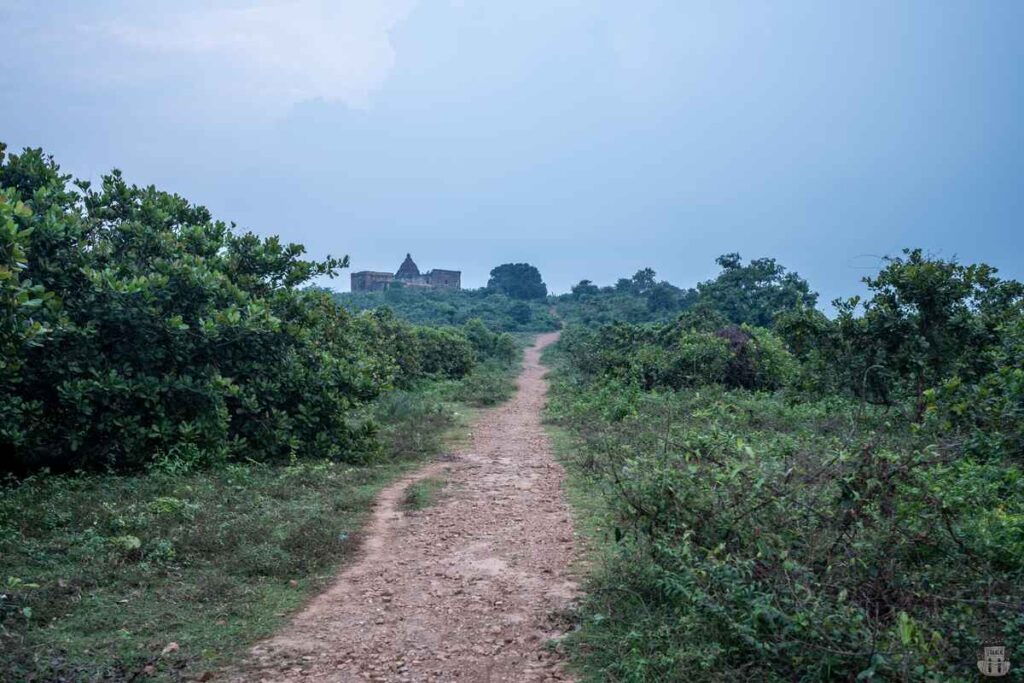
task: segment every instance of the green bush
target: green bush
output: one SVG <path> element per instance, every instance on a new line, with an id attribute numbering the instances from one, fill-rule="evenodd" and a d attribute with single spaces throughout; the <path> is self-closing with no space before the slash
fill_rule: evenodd
<path id="1" fill-rule="evenodd" d="M 891 260 L 868 284 L 870 299 L 839 301 L 835 320 L 806 306 L 806 284 L 783 277 L 785 287 L 753 304 L 720 277 L 715 308 L 699 304 L 667 324 L 614 324 L 592 329 L 569 329 L 548 358 L 559 364 L 549 414 L 572 435 L 571 477 L 590 499 L 601 493 L 598 521 L 607 552 L 589 584 L 569 646 L 586 680 L 800 680 L 974 681 L 977 648 L 984 642 L 1005 644 L 1011 661 L 1024 657 L 1021 610 L 1024 565 L 1024 286 L 996 278 L 992 267 L 927 258 L 918 249 Z M 733 318 L 773 319 L 775 329 L 723 324 L 722 311 Z M 736 261 L 725 265 L 731 279 L 751 274 Z M 767 261 L 755 267 L 782 275 Z"/>
<path id="2" fill-rule="evenodd" d="M 415 342 L 422 371 L 425 375 L 458 379 L 469 374 L 476 362 L 476 356 L 472 344 L 466 336 L 455 329 L 421 327 L 415 330 Z"/>
<path id="3" fill-rule="evenodd" d="M 166 471 L 187 470 L 232 460 L 287 461 L 298 455 L 362 461 L 375 451 L 376 424 L 360 408 L 393 387 L 409 388 L 422 378 L 464 378 L 479 361 L 511 362 L 518 350 L 510 335 L 494 333 L 474 318 L 463 329 L 415 327 L 383 308 L 355 315 L 336 305 L 322 290 L 299 288 L 348 264 L 346 259 L 302 260 L 303 247 L 238 233 L 180 197 L 127 184 L 117 171 L 105 177 L 97 191 L 62 174 L 55 163 L 36 149 L 20 155 L 0 154 L 0 302 L 3 306 L 0 372 L 0 449 L 5 470 L 23 473 L 37 468 L 136 470 L 156 463 Z"/>
<path id="4" fill-rule="evenodd" d="M 493 333 L 478 317 L 470 320 L 462 326 L 462 331 L 472 344 L 478 361 L 482 362 L 492 359 L 499 363 L 510 364 L 514 361 L 518 354 L 518 349 L 515 341 L 510 333 Z"/>
<path id="5" fill-rule="evenodd" d="M 4 362 L 0 372 L 0 449 L 7 470 L 98 468 L 135 469 L 173 453 L 187 452 L 206 464 L 236 458 L 279 461 L 297 453 L 339 458 L 363 448 L 373 437 L 373 426 L 352 421 L 353 410 L 390 386 L 394 362 L 357 334 L 352 317 L 321 294 L 300 291 L 297 286 L 345 266 L 346 259 L 302 260 L 303 247 L 236 232 L 178 196 L 127 184 L 118 171 L 104 177 L 99 189 L 75 183 L 37 149 L 17 156 L 0 152 L 0 254 L 5 260 L 3 285 L 4 323 L 0 331 Z"/>
<path id="6" fill-rule="evenodd" d="M 564 366 L 552 393 L 551 418 L 574 434 L 569 465 L 585 482 L 587 496 L 603 492 L 607 517 L 600 520 L 607 557 L 591 577 L 579 615 L 580 627 L 568 640 L 586 680 L 723 680 L 740 671 L 744 679 L 790 681 L 877 679 L 922 680 L 972 680 L 976 649 L 986 638 L 1005 642 L 1011 659 L 1024 655 L 1019 612 L 1024 561 L 1024 470 L 1009 461 L 983 462 L 965 456 L 955 445 L 936 442 L 926 430 L 911 431 L 879 410 L 842 399 L 794 403 L 782 395 L 709 386 L 675 392 L 628 390 L 612 381 L 582 382 Z"/>
<path id="7" fill-rule="evenodd" d="M 510 365 L 492 360 L 477 366 L 471 374 L 458 383 L 452 394 L 453 399 L 465 404 L 478 407 L 486 407 L 498 404 L 510 398 L 515 391 L 514 372 Z"/>
<path id="8" fill-rule="evenodd" d="M 487 288 L 459 290 L 414 290 L 393 288 L 382 292 L 333 293 L 333 298 L 343 307 L 353 312 L 384 309 L 392 310 L 397 317 L 417 325 L 450 326 L 461 326 L 474 319 L 480 319 L 488 329 L 498 332 L 539 332 L 559 329 L 559 321 L 552 316 L 545 300 L 519 301 L 499 291 Z"/>
<path id="9" fill-rule="evenodd" d="M 774 390 L 787 384 L 797 373 L 796 363 L 779 339 L 770 331 L 760 328 L 728 326 L 714 332 L 701 331 L 688 326 L 690 321 L 684 317 L 672 324 L 638 325 L 614 324 L 591 331 L 572 328 L 566 332 L 562 344 L 576 371 L 588 377 L 615 377 L 636 383 L 644 389 L 677 389 L 713 384 L 754 389 Z"/>
<path id="10" fill-rule="evenodd" d="M 997 270 L 985 264 L 964 265 L 952 260 L 929 258 L 919 249 L 907 250 L 899 257 L 887 258 L 885 267 L 876 276 L 863 279 L 871 297 L 863 299 L 859 297 L 836 301 L 837 314 L 834 321 L 811 309 L 795 309 L 779 317 L 776 328 L 804 365 L 800 383 L 804 388 L 820 395 L 839 390 L 875 404 L 907 409 L 915 423 L 923 420 L 929 400 L 927 393 L 957 379 L 971 385 L 1002 367 L 1004 338 L 1024 315 L 1024 284 L 996 277 Z"/>
<path id="11" fill-rule="evenodd" d="M 936 388 L 925 392 L 927 427 L 940 434 L 953 434 L 963 440 L 965 453 L 994 463 L 1007 458 L 1024 463 L 1024 318 L 1003 325 L 1000 331 L 1002 338 L 1000 345 L 987 351 L 993 370 L 972 383 L 956 377 Z"/>

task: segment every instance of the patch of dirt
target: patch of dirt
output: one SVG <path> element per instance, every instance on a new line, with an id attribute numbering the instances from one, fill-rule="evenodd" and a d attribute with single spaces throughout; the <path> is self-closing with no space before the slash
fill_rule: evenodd
<path id="1" fill-rule="evenodd" d="M 483 413 L 474 426 L 469 444 L 457 452 L 458 459 L 431 464 L 381 492 L 359 559 L 345 569 L 332 587 L 312 601 L 282 632 L 252 648 L 250 659 L 223 679 L 237 681 L 534 681 L 567 680 L 558 655 L 547 647 L 548 640 L 563 635 L 557 614 L 568 608 L 578 592 L 570 568 L 575 552 L 571 517 L 561 489 L 563 470 L 555 460 L 540 421 L 547 388 L 539 358 L 541 349 L 557 339 L 557 333 L 540 335 L 535 346 L 527 349 L 516 395 L 507 403 Z M 403 493 L 410 483 L 429 477 L 441 477 L 449 482 L 439 504 L 413 513 L 402 512 Z"/>

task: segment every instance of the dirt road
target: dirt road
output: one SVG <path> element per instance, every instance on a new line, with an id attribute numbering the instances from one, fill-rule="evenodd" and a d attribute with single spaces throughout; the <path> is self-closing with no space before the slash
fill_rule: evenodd
<path id="1" fill-rule="evenodd" d="M 561 489 L 562 469 L 555 461 L 540 422 L 547 387 L 539 361 L 540 350 L 558 337 L 548 333 L 527 351 L 516 395 L 507 403 L 483 414 L 475 424 L 469 444 L 446 461 L 434 463 L 381 492 L 360 558 L 344 570 L 330 589 L 313 600 L 281 633 L 253 648 L 250 660 L 227 679 L 242 681 L 537 681 L 566 679 L 557 657 L 545 647 L 548 640 L 561 634 L 556 614 L 572 601 L 576 588 L 568 568 L 574 555 L 573 530 Z M 403 512 L 401 504 L 406 487 L 416 479 L 441 476 L 448 482 L 438 504 L 417 512 Z"/>

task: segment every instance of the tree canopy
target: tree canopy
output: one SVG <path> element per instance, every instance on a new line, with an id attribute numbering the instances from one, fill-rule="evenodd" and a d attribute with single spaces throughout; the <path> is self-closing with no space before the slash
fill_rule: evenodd
<path id="1" fill-rule="evenodd" d="M 538 269 L 534 266 L 527 263 L 511 263 L 498 266 L 491 270 L 487 288 L 502 292 L 512 298 L 524 300 L 539 299 L 547 297 L 547 288 Z"/>
<path id="2" fill-rule="evenodd" d="M 817 293 L 811 291 L 807 282 L 795 272 L 789 272 L 773 258 L 763 258 L 755 259 L 744 265 L 739 253 L 728 253 L 715 260 L 723 268 L 717 278 L 697 284 L 701 305 L 707 306 L 720 312 L 734 323 L 745 323 L 761 326 L 770 326 L 776 314 L 785 310 L 803 307 L 813 307 L 817 301 Z"/>

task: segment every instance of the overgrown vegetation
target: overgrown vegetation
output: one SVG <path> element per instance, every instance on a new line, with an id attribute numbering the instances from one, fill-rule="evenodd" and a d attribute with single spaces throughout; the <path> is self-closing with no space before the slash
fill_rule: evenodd
<path id="1" fill-rule="evenodd" d="M 38 149 L 8 156 L 0 145 L 0 477 L 0 680 L 128 680 L 154 675 L 172 679 L 196 673 L 270 631 L 335 569 L 358 540 L 358 528 L 376 490 L 417 459 L 434 454 L 466 406 L 491 405 L 510 395 L 520 342 L 472 318 L 444 327 L 415 325 L 385 310 L 352 313 L 336 305 L 326 293 L 304 285 L 347 265 L 347 258 L 306 261 L 301 246 L 239 233 L 178 196 L 130 185 L 115 171 L 96 189 L 72 180 Z"/>
<path id="2" fill-rule="evenodd" d="M 478 321 L 467 321 L 465 329 L 414 327 L 382 311 L 354 316 L 333 304 L 325 294 L 299 286 L 347 265 L 347 259 L 302 260 L 303 247 L 237 232 L 181 198 L 154 189 L 131 186 L 116 172 L 103 178 L 99 191 L 60 173 L 58 166 L 38 149 L 7 157 L 0 148 L 0 189 L 3 304 L 0 428 L 1 467 L 9 471 L 95 469 L 138 470 L 156 462 L 173 461 L 204 465 L 236 461 L 285 462 L 308 454 L 350 462 L 371 460 L 377 448 L 376 425 L 361 408 L 395 386 L 406 387 L 425 377 L 462 378 L 479 362 L 493 358 L 506 363 L 514 352 L 512 338 L 495 336 Z"/>
<path id="3" fill-rule="evenodd" d="M 569 330 L 551 357 L 557 369 L 549 416 L 573 436 L 568 458 L 576 479 L 605 502 L 594 523 L 608 530 L 580 615 L 580 629 L 569 638 L 578 667 L 590 680 L 975 680 L 977 650 L 984 642 L 1004 644 L 1010 661 L 1024 660 L 1024 545 L 1024 480 L 1021 429 L 1024 408 L 1021 284 L 999 280 L 987 266 L 965 266 L 909 251 L 867 281 L 871 296 L 839 304 L 834 321 L 810 309 L 802 296 L 773 309 L 771 330 L 708 305 L 670 323 Z M 1016 666 L 1010 680 L 1023 680 Z"/>
<path id="4" fill-rule="evenodd" d="M 441 290 L 413 291 L 400 287 L 394 287 L 382 292 L 334 293 L 334 298 L 342 307 L 354 312 L 384 308 L 390 309 L 397 316 L 418 325 L 461 325 L 473 319 L 479 319 L 490 329 L 503 332 L 538 332 L 558 329 L 559 323 L 550 313 L 548 304 L 542 299 L 525 301 L 512 298 L 498 290 L 485 288 L 474 290 Z"/>
<path id="5" fill-rule="evenodd" d="M 486 290 L 410 292 L 331 296 L 309 284 L 346 266 L 348 259 L 305 260 L 302 247 L 239 232 L 178 196 L 129 184 L 115 171 L 95 188 L 69 178 L 39 149 L 8 156 L 0 145 L 0 668 L 3 679 L 120 680 L 197 674 L 270 630 L 332 571 L 358 538 L 358 526 L 376 489 L 417 458 L 434 453 L 462 410 L 496 403 L 511 394 L 519 344 L 511 332 L 557 329 L 552 304 L 570 325 L 551 357 L 558 365 L 549 416 L 569 434 L 573 485 L 586 489 L 589 529 L 605 528 L 604 550 L 569 641 L 581 671 L 593 680 L 973 680 L 977 648 L 985 641 L 1004 644 L 1011 662 L 1024 660 L 1024 288 L 991 269 L 906 252 L 866 281 L 868 297 L 837 301 L 833 319 L 820 312 L 808 283 L 773 260 L 721 256 L 719 276 L 688 290 L 658 280 L 650 268 L 603 288 L 584 280 L 565 296 L 550 298 L 534 266 L 509 263 L 494 269 Z M 430 503 L 431 481 L 410 491 L 410 506 Z"/>
<path id="6" fill-rule="evenodd" d="M 776 314 L 799 307 L 814 307 L 818 295 L 811 291 L 806 281 L 771 258 L 759 258 L 744 264 L 739 254 L 730 253 L 715 260 L 722 269 L 716 278 L 697 284 L 695 288 L 682 289 L 666 281 L 658 281 L 654 269 L 643 268 L 629 278 L 621 278 L 612 286 L 599 287 L 589 280 L 581 280 L 570 293 L 556 298 L 557 313 L 566 321 L 580 325 L 591 326 L 616 323 L 672 322 L 681 312 L 692 312 L 700 316 L 716 315 L 734 324 L 746 324 L 765 327 L 772 324 Z"/>

